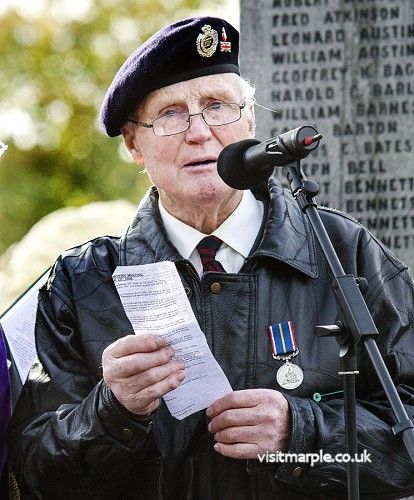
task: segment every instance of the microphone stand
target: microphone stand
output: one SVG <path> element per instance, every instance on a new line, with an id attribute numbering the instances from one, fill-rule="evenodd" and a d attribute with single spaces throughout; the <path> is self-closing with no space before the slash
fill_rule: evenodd
<path id="1" fill-rule="evenodd" d="M 307 179 L 300 166 L 300 159 L 296 162 L 287 165 L 287 179 L 292 193 L 302 211 L 306 214 L 327 261 L 334 278 L 332 287 L 341 312 L 339 321 L 334 325 L 316 326 L 315 335 L 320 337 L 335 336 L 340 346 L 340 368 L 339 375 L 343 378 L 346 449 L 353 459 L 357 451 L 355 376 L 358 374 L 356 358 L 356 345 L 364 345 L 392 408 L 397 422 L 392 428 L 393 434 L 401 436 L 412 461 L 414 464 L 414 425 L 408 416 L 378 349 L 373 337 L 379 334 L 361 293 L 367 286 L 366 278 L 359 278 L 345 273 L 320 217 L 316 202 L 312 199 L 319 193 L 319 185 L 315 182 Z M 359 488 L 358 463 L 354 461 L 347 464 L 347 474 L 348 500 L 359 500 Z"/>

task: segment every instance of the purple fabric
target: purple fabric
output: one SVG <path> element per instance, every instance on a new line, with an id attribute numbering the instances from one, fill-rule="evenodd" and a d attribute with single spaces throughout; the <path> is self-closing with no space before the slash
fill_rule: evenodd
<path id="1" fill-rule="evenodd" d="M 114 78 L 105 96 L 100 113 L 100 120 L 106 133 L 110 138 L 121 134 L 120 128 L 135 111 L 139 103 L 150 93 L 165 86 L 203 76 L 216 74 L 229 73 L 239 74 L 238 56 L 239 48 L 239 32 L 225 20 L 219 18 L 202 16 L 185 19 L 164 27 L 136 49 L 125 62 Z M 200 50 L 198 43 L 199 37 L 212 46 L 209 55 Z M 211 34 L 215 34 L 217 38 L 214 44 Z M 209 36 L 205 34 L 205 29 L 211 29 Z"/>
<path id="2" fill-rule="evenodd" d="M 212 234 L 202 239 L 198 245 L 197 244 L 197 249 L 199 253 L 203 267 L 203 273 L 211 271 L 214 272 L 225 272 L 225 271 L 221 263 L 215 259 L 216 254 L 218 250 L 222 244 L 222 240 Z"/>
<path id="3" fill-rule="evenodd" d="M 7 353 L 4 333 L 0 324 L 0 475 L 1 475 L 7 456 L 7 450 L 5 440 L 5 429 L 11 415 L 11 406 L 10 383 L 9 374 L 7 364 Z"/>

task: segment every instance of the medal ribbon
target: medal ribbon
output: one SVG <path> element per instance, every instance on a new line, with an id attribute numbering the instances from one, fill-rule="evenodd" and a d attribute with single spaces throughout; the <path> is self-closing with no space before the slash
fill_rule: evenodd
<path id="1" fill-rule="evenodd" d="M 274 358 L 278 357 L 283 358 L 291 356 L 288 356 L 298 351 L 297 343 L 295 335 L 292 321 L 289 320 L 284 322 L 269 326 L 270 341 L 272 348 L 272 353 Z"/>

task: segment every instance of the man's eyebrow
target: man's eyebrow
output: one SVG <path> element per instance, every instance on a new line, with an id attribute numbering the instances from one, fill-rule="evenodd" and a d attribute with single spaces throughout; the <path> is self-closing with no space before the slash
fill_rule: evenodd
<path id="1" fill-rule="evenodd" d="M 165 108 L 169 106 L 180 105 L 185 104 L 185 100 L 171 95 L 161 95 L 152 101 L 146 102 L 144 106 L 138 106 L 137 113 L 138 115 L 142 115 L 145 110 L 147 115 L 149 112 L 153 114 L 155 109 L 158 112 Z"/>
<path id="2" fill-rule="evenodd" d="M 200 102 L 206 101 L 210 99 L 217 99 L 229 102 L 238 102 L 242 96 L 238 89 L 231 87 L 231 90 L 226 86 L 216 88 L 212 86 L 209 86 L 200 91 L 199 96 Z M 137 116 L 142 115 L 145 108 L 147 114 L 154 115 L 154 106 L 156 101 L 157 112 L 169 106 L 178 105 L 182 105 L 186 103 L 186 97 L 178 97 L 169 93 L 158 95 L 154 102 L 147 102 L 144 107 L 137 109 Z"/>
<path id="3" fill-rule="evenodd" d="M 228 88 L 216 88 L 210 87 L 212 88 L 206 89 L 206 90 L 201 97 L 201 99 L 205 99 L 214 98 L 221 99 L 229 101 L 233 101 L 238 99 L 238 97 L 236 97 L 237 92 L 236 91 L 232 92 L 230 92 Z"/>
<path id="4" fill-rule="evenodd" d="M 156 118 L 160 112 L 166 108 L 173 106 L 185 106 L 185 102 L 181 100 L 177 100 L 171 99 L 166 98 L 165 100 L 160 100 L 156 106 L 152 103 L 146 105 L 145 108 L 138 108 L 136 115 L 139 120 L 142 120 L 142 116 L 145 115 L 147 120 L 152 120 Z"/>

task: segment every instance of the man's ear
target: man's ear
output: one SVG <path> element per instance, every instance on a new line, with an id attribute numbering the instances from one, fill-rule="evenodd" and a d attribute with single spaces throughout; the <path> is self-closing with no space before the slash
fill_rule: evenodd
<path id="1" fill-rule="evenodd" d="M 255 118 L 255 110 L 254 105 L 255 104 L 251 103 L 248 108 L 248 130 L 251 135 L 252 138 L 256 137 L 255 136 L 256 123 Z"/>
<path id="2" fill-rule="evenodd" d="M 125 147 L 130 156 L 135 163 L 139 165 L 144 165 L 144 159 L 136 138 L 134 128 L 124 124 L 121 128 L 121 132 L 123 137 Z"/>

